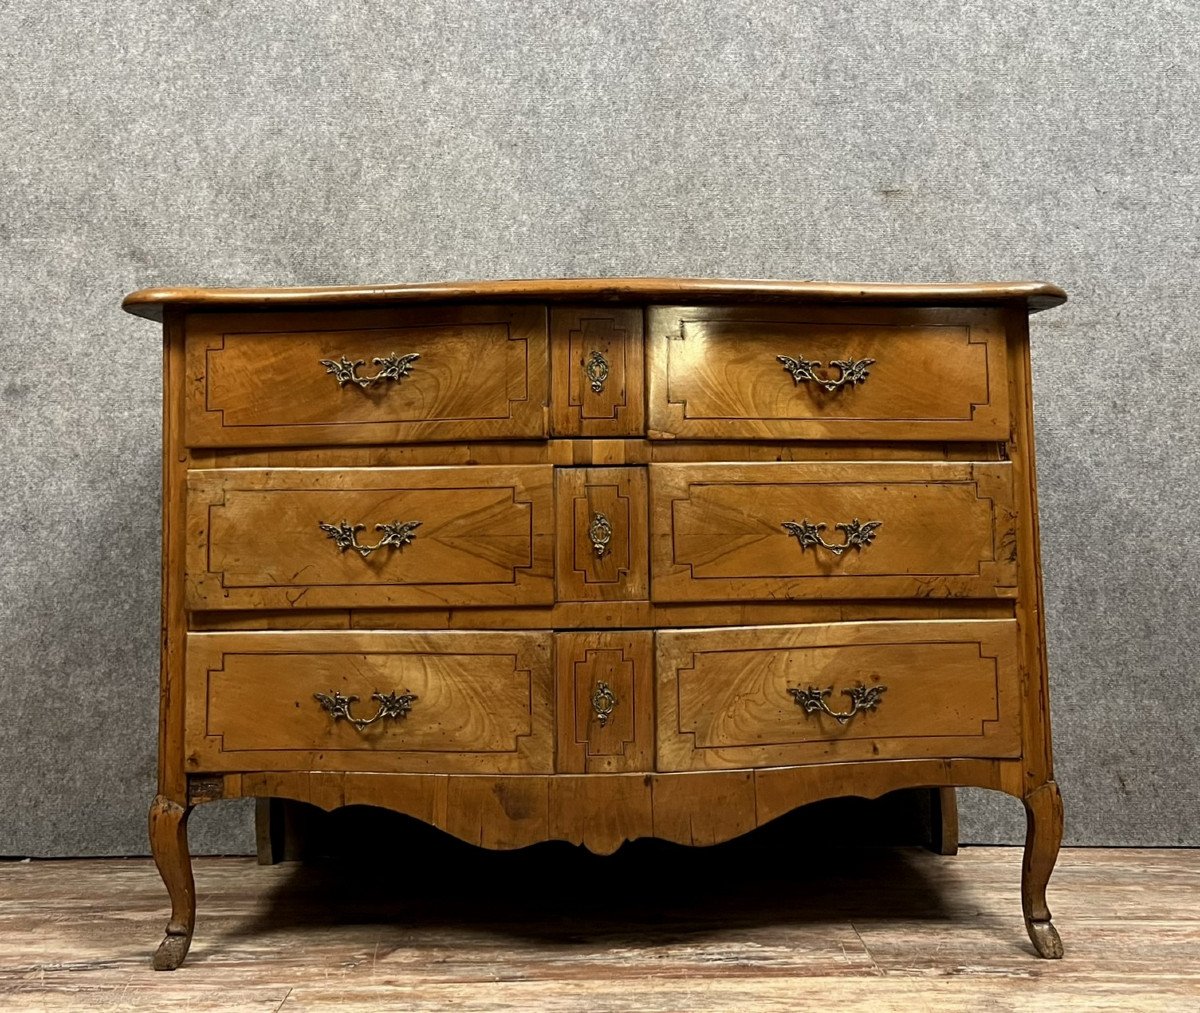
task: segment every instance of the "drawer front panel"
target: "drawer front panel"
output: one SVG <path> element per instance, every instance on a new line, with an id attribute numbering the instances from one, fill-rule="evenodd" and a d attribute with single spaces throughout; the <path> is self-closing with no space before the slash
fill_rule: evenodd
<path id="1" fill-rule="evenodd" d="M 548 773 L 554 768 L 551 634 L 526 632 L 350 633 L 270 633 L 191 633 L 187 639 L 185 746 L 189 771 L 286 770 Z"/>
<path id="2" fill-rule="evenodd" d="M 644 393 L 643 312 L 641 308 L 598 307 L 593 308 L 554 307 L 551 311 L 552 373 L 553 404 L 551 428 L 555 436 L 615 437 L 644 435 Z"/>
<path id="3" fill-rule="evenodd" d="M 553 601 L 554 514 L 551 466 L 532 465 L 505 467 L 428 468 L 195 470 L 188 477 L 186 606 L 192 609 L 322 608 L 406 605 L 498 605 L 547 604 Z"/>
<path id="4" fill-rule="evenodd" d="M 188 317 L 186 439 L 188 446 L 349 444 L 472 439 L 544 438 L 547 434 L 548 344 L 545 308 L 524 306 L 490 307 L 471 306 L 421 310 L 347 311 L 340 314 L 198 314 Z"/>
<path id="5" fill-rule="evenodd" d="M 658 728 L 658 768 L 664 772 L 883 759 L 946 757 L 1004 758 L 1020 756 L 1018 635 L 1013 619 L 887 623 L 849 623 L 805 626 L 668 631 L 657 634 Z"/>
<path id="6" fill-rule="evenodd" d="M 649 425 L 651 437 L 703 439 L 780 438 L 817 439 L 968 440 L 1005 439 L 1010 429 L 1003 325 L 998 311 L 961 309 L 875 310 L 656 307 L 649 310 Z"/>
<path id="7" fill-rule="evenodd" d="M 654 770 L 653 633 L 644 631 L 607 631 L 555 634 L 557 692 L 558 771 L 573 773 L 615 773 Z"/>
<path id="8" fill-rule="evenodd" d="M 564 601 L 646 600 L 648 593 L 647 471 L 640 467 L 616 467 L 612 468 L 559 468 L 556 477 L 556 496 L 559 521 L 558 561 L 558 599 Z"/>
<path id="9" fill-rule="evenodd" d="M 926 463 L 651 465 L 651 598 L 661 602 L 748 599 L 904 597 L 1013 597 L 1016 593 L 1015 517 L 1010 463 Z"/>

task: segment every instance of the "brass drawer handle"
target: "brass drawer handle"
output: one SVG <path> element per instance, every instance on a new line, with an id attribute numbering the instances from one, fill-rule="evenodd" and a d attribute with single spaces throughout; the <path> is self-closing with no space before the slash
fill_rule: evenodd
<path id="1" fill-rule="evenodd" d="M 596 686 L 591 698 L 591 706 L 600 726 L 604 727 L 617 703 L 617 699 L 606 682 L 600 681 Z"/>
<path id="2" fill-rule="evenodd" d="M 850 522 L 834 524 L 835 529 L 844 531 L 845 541 L 840 544 L 826 542 L 819 533 L 826 528 L 826 524 L 812 524 L 805 519 L 798 523 L 793 521 L 782 522 L 782 526 L 790 535 L 797 538 L 802 551 L 809 547 L 819 547 L 827 549 L 836 556 L 840 556 L 849 549 L 853 548 L 860 551 L 874 541 L 876 530 L 882 525 L 883 521 L 870 521 L 862 523 L 856 518 Z"/>
<path id="3" fill-rule="evenodd" d="M 592 516 L 588 532 L 592 545 L 594 554 L 597 559 L 603 558 L 608 552 L 612 536 L 612 527 L 605 514 L 596 511 Z"/>
<path id="4" fill-rule="evenodd" d="M 585 373 L 590 383 L 591 389 L 596 393 L 601 393 L 610 374 L 609 364 L 605 357 L 597 350 L 593 350 L 583 364 Z"/>
<path id="5" fill-rule="evenodd" d="M 870 358 L 858 360 L 851 358 L 844 360 L 831 360 L 828 367 L 838 369 L 839 375 L 833 379 L 816 375 L 814 370 L 822 367 L 822 362 L 798 359 L 778 354 L 777 359 L 791 376 L 796 386 L 803 382 L 812 381 L 827 391 L 831 392 L 848 385 L 853 386 L 865 382 L 869 376 L 868 368 L 877 361 Z"/>
<path id="6" fill-rule="evenodd" d="M 362 545 L 357 542 L 356 533 L 366 528 L 364 524 L 351 525 L 347 520 L 337 524 L 329 524 L 319 521 L 319 526 L 336 545 L 342 553 L 352 548 L 365 558 L 378 549 L 389 547 L 400 549 L 414 541 L 416 528 L 421 527 L 421 521 L 396 521 L 390 524 L 375 524 L 375 530 L 385 532 L 380 541 L 373 545 Z"/>
<path id="7" fill-rule="evenodd" d="M 351 713 L 351 705 L 359 699 L 356 695 L 344 696 L 332 688 L 328 694 L 314 692 L 314 697 L 331 716 L 334 724 L 343 719 L 347 721 L 359 731 L 379 720 L 386 719 L 405 719 L 412 708 L 412 704 L 418 697 L 406 690 L 402 693 L 393 692 L 385 694 L 374 692 L 370 698 L 380 703 L 376 714 L 370 718 L 355 718 Z"/>
<path id="8" fill-rule="evenodd" d="M 383 358 L 375 357 L 371 363 L 382 368 L 377 373 L 368 377 L 357 376 L 357 368 L 365 364 L 365 360 L 349 360 L 343 355 L 337 360 L 321 359 L 320 364 L 326 366 L 327 372 L 336 378 L 340 388 L 352 383 L 362 389 L 391 380 L 397 382 L 411 373 L 411 364 L 421 357 L 419 353 L 412 353 L 399 356 L 393 353 Z"/>
<path id="9" fill-rule="evenodd" d="M 834 712 L 827 704 L 825 698 L 831 695 L 832 687 L 822 690 L 815 687 L 804 689 L 789 687 L 787 692 L 794 697 L 794 702 L 808 715 L 822 713 L 831 717 L 840 724 L 844 725 L 858 713 L 877 709 L 880 703 L 880 698 L 888 687 L 881 685 L 867 687 L 858 682 L 854 687 L 842 690 L 842 694 L 850 696 L 851 708 L 845 712 Z"/>

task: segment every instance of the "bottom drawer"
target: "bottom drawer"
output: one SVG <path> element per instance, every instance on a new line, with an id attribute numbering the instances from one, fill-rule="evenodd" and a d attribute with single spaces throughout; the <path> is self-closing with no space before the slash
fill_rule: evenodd
<path id="1" fill-rule="evenodd" d="M 312 632 L 193 633 L 187 637 L 185 728 L 186 765 L 189 772 L 323 770 L 327 771 L 550 773 L 554 762 L 551 634 L 539 632 Z"/>
<path id="2" fill-rule="evenodd" d="M 1012 620 L 869 622 L 751 628 L 662 631 L 657 636 L 657 769 L 663 771 L 721 769 L 877 759 L 945 757 L 1013 758 L 1020 755 L 1020 710 L 1017 623 Z"/>

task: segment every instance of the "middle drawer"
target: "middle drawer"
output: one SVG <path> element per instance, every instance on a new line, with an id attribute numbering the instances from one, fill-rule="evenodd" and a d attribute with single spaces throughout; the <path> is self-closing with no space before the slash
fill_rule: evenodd
<path id="1" fill-rule="evenodd" d="M 194 609 L 550 604 L 554 598 L 554 532 L 553 469 L 547 465 L 410 468 L 200 469 L 189 473 L 187 494 L 186 607 Z"/>
<path id="2" fill-rule="evenodd" d="M 855 598 L 1015 597 L 1016 591 L 1016 536 L 1011 464 L 1003 462 L 823 462 L 801 463 L 651 465 L 650 469 L 652 598 L 658 602 Z"/>

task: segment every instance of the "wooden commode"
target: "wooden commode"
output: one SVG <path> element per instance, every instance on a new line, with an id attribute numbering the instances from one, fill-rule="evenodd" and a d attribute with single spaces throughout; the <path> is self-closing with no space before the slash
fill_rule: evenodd
<path id="1" fill-rule="evenodd" d="M 1027 314 L 1063 303 L 1063 291 L 1043 283 L 905 285 L 594 278 L 313 289 L 154 289 L 129 295 L 126 310 L 163 323 L 165 342 L 163 624 L 159 791 L 150 812 L 150 843 L 173 905 L 155 967 L 177 968 L 190 946 L 196 909 L 185 822 L 195 804 L 240 797 L 295 799 L 328 809 L 362 803 L 404 812 L 485 848 L 513 848 L 559 838 L 605 854 L 640 836 L 701 845 L 727 840 L 814 800 L 911 788 L 989 787 L 1023 799 L 1029 820 L 1021 889 L 1028 936 L 1043 957 L 1063 954 L 1044 896 L 1061 838 L 1062 808 L 1052 772 L 1031 418 Z"/>

